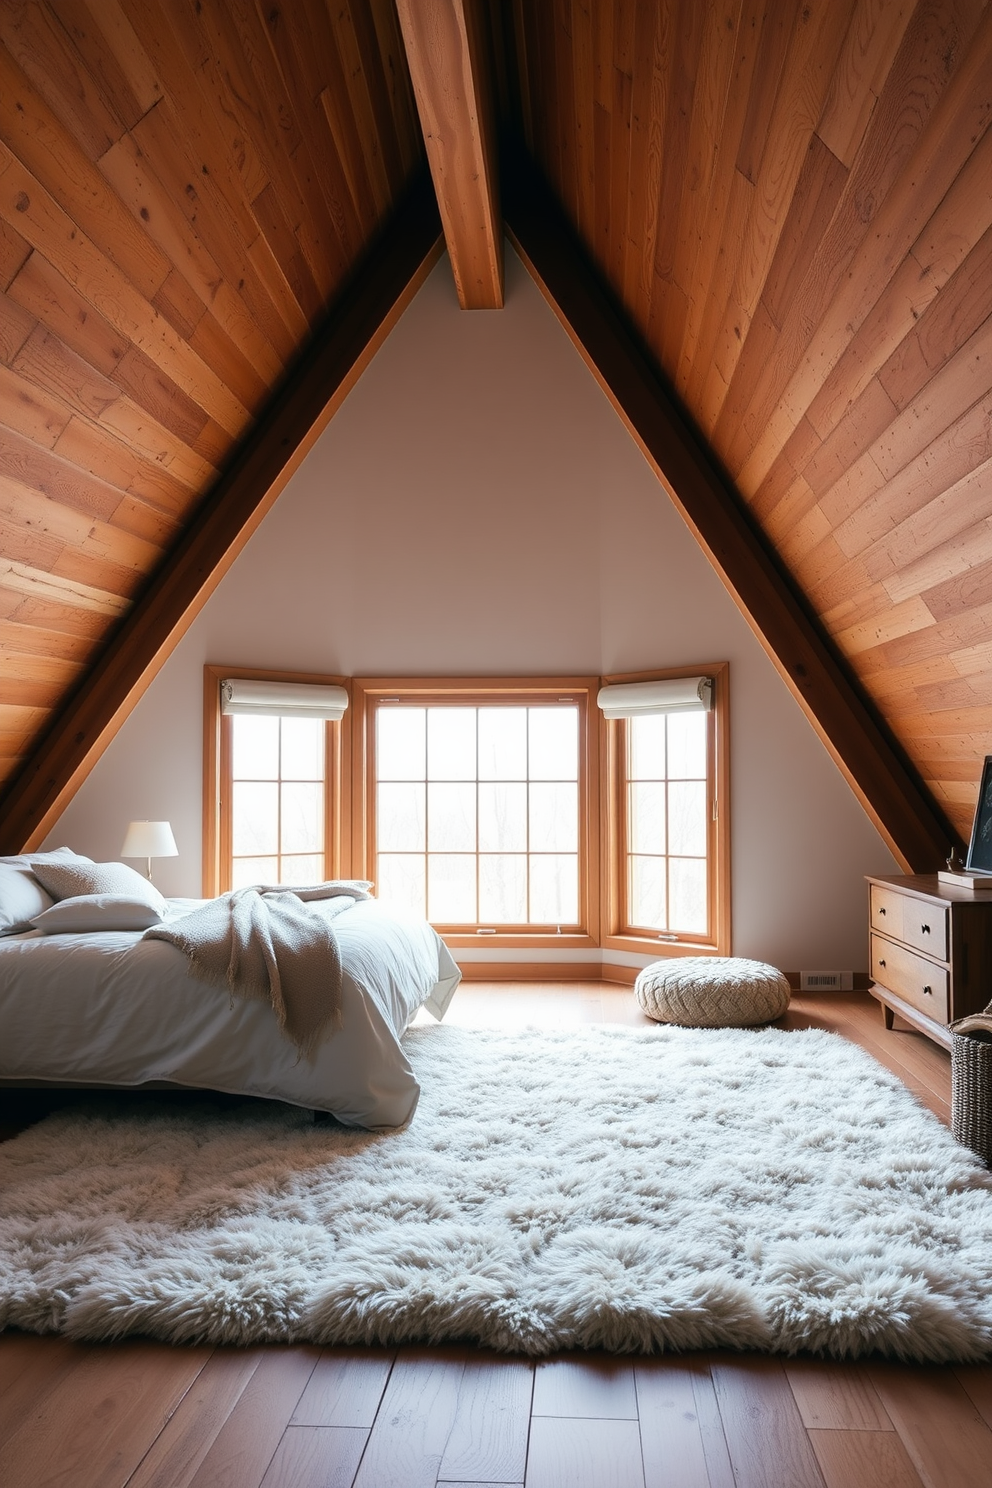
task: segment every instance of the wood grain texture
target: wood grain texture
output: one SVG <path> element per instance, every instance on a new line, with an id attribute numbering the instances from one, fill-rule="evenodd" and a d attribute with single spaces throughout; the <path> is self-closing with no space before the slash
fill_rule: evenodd
<path id="1" fill-rule="evenodd" d="M 499 309 L 503 303 L 503 233 L 498 198 L 498 171 L 490 69 L 478 0 L 397 0 L 397 10 L 459 301 L 463 309 Z"/>
<path id="2" fill-rule="evenodd" d="M 405 201 L 387 232 L 380 237 L 342 303 L 331 309 L 309 347 L 273 398 L 263 421 L 240 442 L 190 527 L 143 591 L 126 630 L 119 631 L 88 677 L 86 689 L 76 693 L 0 802 L 0 840 L 19 844 L 40 840 L 66 799 L 154 675 L 379 346 L 433 264 L 439 250 L 439 222 L 429 187 L 423 182 Z M 133 594 L 126 564 L 87 564 L 82 553 L 71 571 L 59 574 L 79 589 L 109 599 Z M 18 560 L 36 570 L 45 564 L 58 573 L 62 549 L 24 552 Z M 102 499 L 103 486 L 77 480 L 72 487 L 73 500 L 82 505 Z M 16 470 L 38 471 L 36 485 L 54 479 L 39 452 L 32 464 L 16 463 Z"/>
<path id="3" fill-rule="evenodd" d="M 58 542 L 35 542 L 36 512 L 4 506 L 0 557 L 31 566 L 68 609 L 80 608 L 79 584 L 124 598 L 127 611 L 225 465 L 399 200 L 423 156 L 396 26 L 380 6 L 376 21 L 319 0 L 288 6 L 217 0 L 201 7 L 182 0 L 21 0 L 0 8 L 0 441 L 19 438 L 18 457 L 31 472 L 50 471 L 54 506 L 75 507 L 92 476 L 106 483 L 102 517 L 153 544 L 122 562 L 97 563 L 82 529 L 60 527 Z M 40 721 L 28 708 L 44 684 L 54 708 L 65 703 L 73 683 L 54 689 L 26 666 L 7 676 L 7 692 L 27 710 L 11 720 L 0 762 L 0 782 L 36 742 Z M 330 120 L 320 97 L 331 89 L 363 113 Z M 44 656 L 44 627 L 22 606 L 18 623 L 39 631 L 40 645 L 24 654 Z M 111 609 L 94 636 L 107 642 L 119 613 Z M 6 464 L 0 471 L 0 500 L 18 478 Z M 169 513 L 164 523 L 146 505 Z M 46 468 L 41 454 L 60 457 Z"/>

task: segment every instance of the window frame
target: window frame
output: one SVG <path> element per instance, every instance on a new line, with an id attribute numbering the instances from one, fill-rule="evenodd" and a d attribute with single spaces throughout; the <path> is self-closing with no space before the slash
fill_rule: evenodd
<path id="1" fill-rule="evenodd" d="M 328 877 L 373 877 L 374 783 L 371 738 L 378 698 L 403 695 L 421 704 L 445 695 L 451 704 L 480 705 L 497 700 L 522 705 L 528 697 L 573 696 L 580 704 L 579 789 L 580 931 L 552 934 L 518 928 L 487 934 L 439 931 L 452 949 L 597 949 L 669 956 L 731 953 L 731 865 L 729 763 L 729 664 L 725 662 L 602 676 L 478 677 L 349 677 L 211 664 L 204 665 L 203 895 L 209 897 L 228 891 L 231 878 L 231 718 L 221 712 L 220 683 L 225 678 L 342 686 L 350 696 L 343 720 L 327 723 L 325 791 L 325 870 Z M 698 676 L 713 677 L 713 706 L 709 713 L 708 768 L 710 798 L 707 852 L 710 922 L 706 937 L 637 931 L 625 923 L 626 875 L 626 819 L 623 720 L 606 720 L 596 702 L 600 686 Z"/>
<path id="2" fill-rule="evenodd" d="M 204 669 L 204 759 L 202 884 L 204 897 L 214 897 L 230 890 L 232 879 L 231 787 L 232 783 L 232 716 L 222 713 L 220 687 L 222 679 L 253 680 L 341 686 L 348 690 L 350 710 L 351 684 L 347 677 L 205 664 Z M 347 709 L 343 721 L 325 721 L 324 827 L 324 853 L 325 879 L 347 876 L 350 813 L 343 783 L 347 776 L 350 741 Z"/>
<path id="3" fill-rule="evenodd" d="M 399 697 L 418 706 L 483 706 L 498 703 L 515 706 L 550 704 L 560 698 L 574 700 L 579 707 L 579 849 L 579 926 L 556 933 L 516 925 L 503 929 L 483 925 L 471 930 L 439 923 L 436 928 L 450 948 L 559 949 L 599 948 L 600 910 L 599 711 L 595 701 L 600 681 L 598 677 L 549 677 L 484 677 L 354 678 L 352 684 L 352 859 L 357 875 L 375 880 L 375 804 L 374 737 L 376 712 L 386 698 Z"/>
<path id="4" fill-rule="evenodd" d="M 729 755 L 729 663 L 717 663 L 603 676 L 603 685 L 669 680 L 705 675 L 713 678 L 713 703 L 708 713 L 707 762 L 708 795 L 707 822 L 708 929 L 705 935 L 650 931 L 631 925 L 628 914 L 626 720 L 602 718 L 603 739 L 604 899 L 603 950 L 643 953 L 664 949 L 664 955 L 674 957 L 707 954 L 730 955 L 731 947 Z"/>

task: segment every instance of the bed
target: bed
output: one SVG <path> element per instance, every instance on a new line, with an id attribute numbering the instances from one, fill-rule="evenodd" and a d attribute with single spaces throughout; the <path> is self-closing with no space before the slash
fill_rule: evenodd
<path id="1" fill-rule="evenodd" d="M 0 1083 L 130 1087 L 160 1083 L 283 1101 L 328 1113 L 347 1125 L 372 1129 L 395 1128 L 412 1118 L 420 1091 L 400 1041 L 404 1031 L 421 1006 L 441 1018 L 461 975 L 442 941 L 426 922 L 393 914 L 372 898 L 336 912 L 333 922 L 343 968 L 340 1025 L 305 1058 L 280 1031 L 271 1005 L 239 998 L 188 973 L 188 960 L 176 947 L 132 929 L 50 933 L 34 928 L 0 936 Z M 163 921 L 176 920 L 204 901 L 165 900 Z M 307 908 L 321 915 L 327 907 L 319 901 Z"/>

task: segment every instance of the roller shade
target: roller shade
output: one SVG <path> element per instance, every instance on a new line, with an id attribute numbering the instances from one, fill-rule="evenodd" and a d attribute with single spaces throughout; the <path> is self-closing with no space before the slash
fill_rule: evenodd
<path id="1" fill-rule="evenodd" d="M 598 703 L 606 718 L 616 719 L 689 710 L 706 711 L 712 708 L 712 678 L 703 676 L 602 686 L 598 694 Z"/>
<path id="2" fill-rule="evenodd" d="M 340 721 L 348 705 L 348 693 L 343 686 L 276 682 L 256 680 L 229 679 L 221 682 L 221 709 L 224 714 L 246 714 L 317 718 Z"/>

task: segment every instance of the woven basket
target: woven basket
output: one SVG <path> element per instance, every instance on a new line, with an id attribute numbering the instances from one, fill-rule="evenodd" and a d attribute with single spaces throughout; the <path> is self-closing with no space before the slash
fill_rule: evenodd
<path id="1" fill-rule="evenodd" d="M 952 1132 L 956 1139 L 973 1150 L 987 1165 L 992 1166 L 992 1033 L 977 1031 L 963 1034 L 954 1030 L 952 1053 Z"/>

